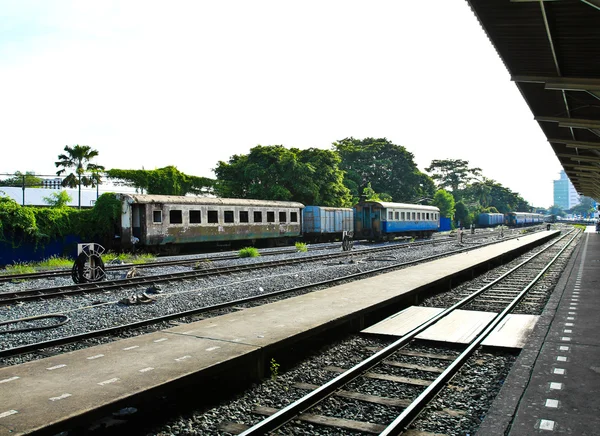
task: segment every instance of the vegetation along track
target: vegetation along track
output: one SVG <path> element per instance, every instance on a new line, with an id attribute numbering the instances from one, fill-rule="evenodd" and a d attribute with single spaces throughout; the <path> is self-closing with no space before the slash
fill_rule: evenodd
<path id="1" fill-rule="evenodd" d="M 43 298 L 63 297 L 78 294 L 87 293 L 104 292 L 116 289 L 123 289 L 146 285 L 155 285 L 166 282 L 195 279 L 211 275 L 228 274 L 248 270 L 254 270 L 264 268 L 274 268 L 279 266 L 297 263 L 304 263 L 317 261 L 325 259 L 333 259 L 348 258 L 355 255 L 365 255 L 371 253 L 378 253 L 401 249 L 406 249 L 433 244 L 453 244 L 452 240 L 438 240 L 436 241 L 428 241 L 414 242 L 407 244 L 397 244 L 366 248 L 355 251 L 308 255 L 300 257 L 230 266 L 216 267 L 211 266 L 212 261 L 205 262 L 201 260 L 188 261 L 178 261 L 177 265 L 188 265 L 192 264 L 195 268 L 191 270 L 145 276 L 135 274 L 129 277 L 106 281 L 82 283 L 48 288 L 36 288 L 21 290 L 0 292 L 0 305 L 12 304 L 18 302 Z M 473 249 L 472 245 L 484 246 L 477 240 L 469 246 L 460 250 L 452 250 L 447 253 L 452 254 L 465 250 Z M 166 265 L 154 265 L 155 269 Z M 500 242 L 497 239 L 490 243 Z"/>
<path id="2" fill-rule="evenodd" d="M 114 336 L 125 336 L 168 327 L 168 321 L 187 322 L 213 314 L 220 314 L 224 310 L 236 310 L 246 305 L 264 304 L 275 299 L 285 298 L 343 281 L 359 279 L 374 274 L 453 254 L 445 245 L 425 245 L 416 250 L 404 250 L 404 246 L 396 246 L 402 255 L 375 257 L 368 265 L 366 261 L 355 260 L 322 264 L 318 266 L 295 267 L 293 271 L 276 272 L 271 268 L 267 277 L 240 277 L 236 275 L 226 276 L 227 283 L 215 284 L 213 277 L 205 277 L 205 282 L 184 290 L 179 287 L 154 296 L 156 303 L 134 306 L 125 306 L 117 300 L 110 301 L 100 300 L 106 293 L 96 297 L 92 295 L 82 295 L 76 298 L 60 299 L 53 303 L 46 301 L 32 302 L 28 305 L 18 304 L 9 308 L 14 315 L 11 321 L 2 323 L 0 334 L 4 333 L 0 356 L 8 357 L 23 353 L 77 342 L 89 347 L 89 339 L 103 337 L 103 341 L 114 340 Z M 18 363 L 22 360 L 4 360 L 4 364 Z M 370 251 L 361 251 L 362 255 L 369 256 Z M 65 326 L 65 317 L 70 317 L 70 322 Z M 456 252 L 468 249 L 462 246 Z M 42 356 L 49 351 L 44 350 Z"/>

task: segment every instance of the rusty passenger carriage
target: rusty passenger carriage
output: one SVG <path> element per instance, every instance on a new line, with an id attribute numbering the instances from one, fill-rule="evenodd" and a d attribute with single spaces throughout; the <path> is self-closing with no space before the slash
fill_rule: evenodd
<path id="1" fill-rule="evenodd" d="M 228 245 L 239 243 L 257 243 L 264 242 L 268 245 L 283 244 L 301 236 L 301 212 L 304 205 L 297 202 L 270 201 L 222 198 L 119 194 L 122 206 L 122 212 L 119 227 L 121 248 L 129 249 L 136 243 L 143 247 L 156 249 L 163 252 L 177 252 L 181 246 L 191 246 L 203 244 Z"/>

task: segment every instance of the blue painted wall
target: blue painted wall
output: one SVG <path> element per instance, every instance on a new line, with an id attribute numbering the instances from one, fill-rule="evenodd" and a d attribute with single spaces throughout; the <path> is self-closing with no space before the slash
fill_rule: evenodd
<path id="1" fill-rule="evenodd" d="M 449 218 L 444 217 L 440 217 L 440 231 L 449 231 L 452 229 L 451 224 L 451 219 Z"/>
<path id="2" fill-rule="evenodd" d="M 27 262 L 35 262 L 43 260 L 53 256 L 65 257 L 75 259 L 77 254 L 77 244 L 83 242 L 77 235 L 66 235 L 63 239 L 50 241 L 44 245 L 40 245 L 36 248 L 33 243 L 24 243 L 14 249 L 10 243 L 0 242 L 0 267 L 14 263 Z"/>

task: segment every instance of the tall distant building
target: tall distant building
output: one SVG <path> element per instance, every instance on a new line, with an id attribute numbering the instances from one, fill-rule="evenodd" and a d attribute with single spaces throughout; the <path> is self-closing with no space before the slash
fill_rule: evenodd
<path id="1" fill-rule="evenodd" d="M 560 180 L 554 180 L 554 204 L 565 210 L 570 209 L 580 203 L 580 197 L 563 169 L 560 173 Z"/>

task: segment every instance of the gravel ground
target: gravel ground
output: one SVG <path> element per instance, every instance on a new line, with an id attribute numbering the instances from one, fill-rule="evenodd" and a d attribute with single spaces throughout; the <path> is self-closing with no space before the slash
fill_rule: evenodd
<path id="1" fill-rule="evenodd" d="M 211 277 L 160 284 L 160 294 L 155 294 L 156 302 L 148 304 L 128 305 L 119 302 L 133 294 L 139 295 L 148 288 L 131 289 L 79 295 L 69 297 L 27 302 L 10 306 L 0 306 L 0 321 L 12 320 L 47 314 L 66 314 L 71 321 L 57 328 L 19 333 L 4 334 L 0 350 L 111 327 L 164 315 L 171 314 L 225 302 L 346 276 L 352 274 L 434 255 L 447 253 L 451 249 L 459 248 L 456 243 L 445 244 L 428 245 L 417 247 L 403 247 L 385 254 L 361 254 L 361 249 L 354 250 L 347 260 L 326 260 Z M 218 266 L 246 264 L 261 260 L 245 258 L 215 262 Z M 52 280 L 36 280 L 36 287 L 42 287 L 39 282 L 45 282 L 47 287 L 68 283 L 69 279 L 56 278 Z M 0 289 L 14 290 L 27 282 L 19 283 L 1 283 Z M 161 268 L 162 272 L 189 270 L 190 266 Z M 288 258 L 293 255 L 269 256 L 267 260 Z M 153 270 L 145 270 L 140 274 L 153 275 Z M 9 328 L 24 327 L 23 323 L 14 324 Z M 306 257 L 307 253 L 296 253 L 295 257 Z"/>
<path id="2" fill-rule="evenodd" d="M 53 329 L 5 335 L 0 350 L 17 346 L 55 338 L 176 312 L 315 282 L 389 265 L 391 260 L 402 262 L 449 251 L 446 245 L 402 249 L 387 255 L 360 255 L 361 247 L 355 247 L 352 262 L 322 261 L 310 264 L 297 265 L 161 285 L 161 293 L 153 304 L 130 306 L 119 304 L 119 300 L 145 289 L 77 296 L 67 299 L 57 299 L 11 306 L 0 307 L 0 320 L 15 319 L 47 313 L 67 313 L 72 320 L 66 325 Z M 252 425 L 262 418 L 252 414 L 252 409 L 257 405 L 281 408 L 307 393 L 293 387 L 293 383 L 300 382 L 319 384 L 332 378 L 337 374 L 324 370 L 326 366 L 348 367 L 373 353 L 370 347 L 381 348 L 389 343 L 384 340 L 353 336 L 331 346 L 325 347 L 292 368 L 281 368 L 276 376 L 257 384 L 221 405 L 188 413 L 173 419 L 147 433 L 153 435 L 229 435 L 218 428 L 221 423 L 228 421 Z M 446 389 L 414 425 L 421 430 L 444 432 L 450 435 L 473 434 L 500 387 L 514 357 L 510 355 L 497 355 L 478 353 L 467 367 L 453 379 L 450 389 Z M 349 419 L 363 420 L 385 424 L 389 423 L 390 410 L 357 402 L 351 404 L 332 399 L 322 406 L 325 410 L 335 410 Z M 334 431 L 306 424 L 292 426 L 283 434 L 338 435 L 354 435 L 360 433 Z M 375 395 L 398 396 L 397 387 L 393 382 L 388 385 L 389 392 L 381 392 L 382 384 L 363 381 L 352 386 L 361 392 Z M 65 345 L 52 350 L 66 351 L 107 341 L 115 338 L 98 338 L 82 344 Z M 445 408 L 468 411 L 463 417 L 451 417 L 439 411 Z M 24 283 L 0 284 L 0 292 L 28 285 Z M 10 365 L 36 357 L 26 356 L 22 358 L 5 359 L 0 363 Z M 258 261 L 255 258 L 217 262 L 224 265 Z M 419 392 L 419 388 L 409 387 L 401 392 L 407 399 Z M 38 280 L 34 287 L 57 286 L 63 278 L 56 278 L 41 286 Z M 415 371 L 401 373 L 425 378 L 431 376 Z M 126 333 L 132 335 L 154 329 L 148 328 Z M 423 364 L 436 365 L 431 361 L 423 358 Z M 142 273 L 150 276 L 152 270 L 147 270 Z M 173 271 L 181 271 L 181 267 L 172 267 Z M 71 284 L 70 278 L 65 278 L 65 284 Z M 278 256 L 270 256 L 265 260 L 272 260 Z M 164 328 L 169 325 L 164 323 L 157 327 Z"/>

